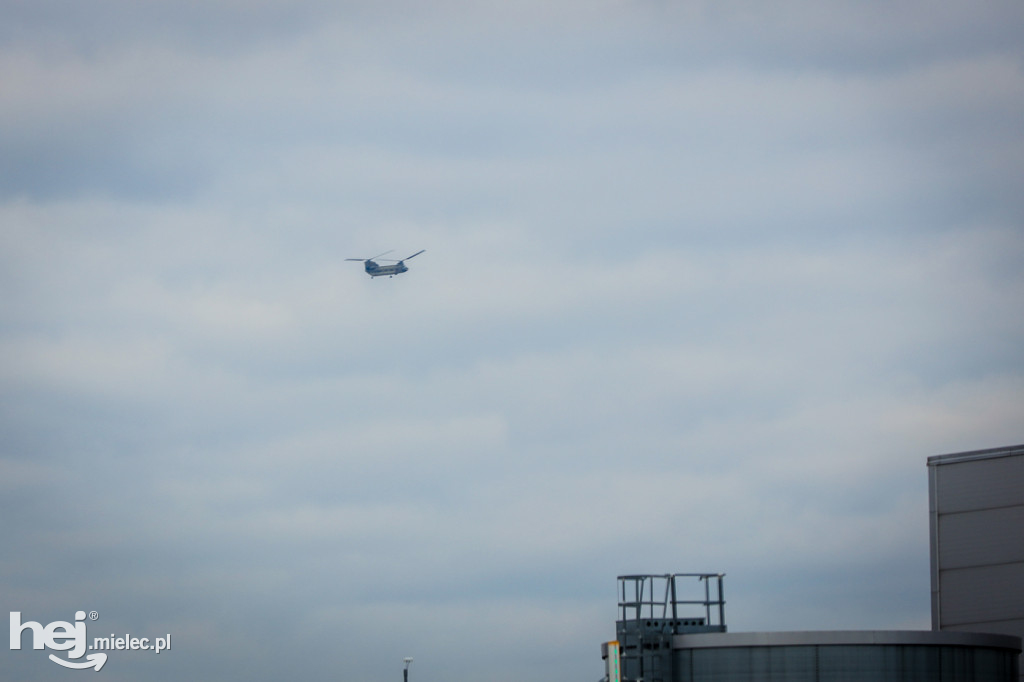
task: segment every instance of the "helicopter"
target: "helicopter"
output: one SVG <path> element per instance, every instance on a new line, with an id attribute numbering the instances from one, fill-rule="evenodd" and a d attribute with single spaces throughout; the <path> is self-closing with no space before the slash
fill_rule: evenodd
<path id="1" fill-rule="evenodd" d="M 371 278 L 386 275 L 391 277 L 408 271 L 405 261 L 423 253 L 425 248 L 401 260 L 389 259 L 381 259 L 383 260 L 394 261 L 394 265 L 379 265 L 375 260 L 393 251 L 393 249 L 373 257 L 364 259 L 356 258 L 349 258 L 345 261 L 358 261 L 363 262 L 365 271 Z"/>

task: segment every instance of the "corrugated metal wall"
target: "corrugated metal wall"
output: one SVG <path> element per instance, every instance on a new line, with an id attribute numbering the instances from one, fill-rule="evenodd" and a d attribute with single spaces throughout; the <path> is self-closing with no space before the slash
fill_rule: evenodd
<path id="1" fill-rule="evenodd" d="M 1005 448 L 929 457 L 931 532 L 932 617 L 933 629 L 1001 633 L 1024 637 L 1024 445 Z"/>

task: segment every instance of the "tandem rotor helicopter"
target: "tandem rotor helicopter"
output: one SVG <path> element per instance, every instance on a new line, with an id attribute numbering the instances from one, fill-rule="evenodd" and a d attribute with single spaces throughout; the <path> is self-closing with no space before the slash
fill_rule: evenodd
<path id="1" fill-rule="evenodd" d="M 387 276 L 391 277 L 408 271 L 405 261 L 423 253 L 425 248 L 401 260 L 389 259 L 380 259 L 382 260 L 393 261 L 394 265 L 379 265 L 375 260 L 393 251 L 393 249 L 373 257 L 364 259 L 354 258 L 349 258 L 345 261 L 359 261 L 364 263 L 365 272 L 372 277 Z"/>

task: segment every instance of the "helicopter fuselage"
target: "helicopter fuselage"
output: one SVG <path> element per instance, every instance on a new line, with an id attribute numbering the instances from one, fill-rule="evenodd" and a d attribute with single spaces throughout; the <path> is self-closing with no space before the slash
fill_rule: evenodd
<path id="1" fill-rule="evenodd" d="M 408 267 L 402 261 L 392 265 L 380 265 L 370 259 L 364 262 L 364 271 L 372 277 L 387 276 L 392 276 L 403 273 L 408 271 Z"/>
<path id="2" fill-rule="evenodd" d="M 390 277 L 407 272 L 408 268 L 403 261 L 416 257 L 426 250 L 423 249 L 401 260 L 385 259 L 382 260 L 392 260 L 394 264 L 382 265 L 373 260 L 392 252 L 388 251 L 373 257 L 364 259 L 358 258 L 347 258 L 346 261 L 360 261 L 364 263 L 364 269 L 366 273 L 372 277 L 388 276 Z"/>

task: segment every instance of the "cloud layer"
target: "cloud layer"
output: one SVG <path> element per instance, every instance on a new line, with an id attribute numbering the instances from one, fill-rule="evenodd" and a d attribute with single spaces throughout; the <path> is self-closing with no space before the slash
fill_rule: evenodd
<path id="1" fill-rule="evenodd" d="M 599 679 L 598 644 L 614 634 L 616 575 L 636 572 L 725 571 L 730 629 L 928 628 L 926 456 L 1024 442 L 1024 241 L 1019 181 L 1024 164 L 1023 10 L 1014 2 L 866 9 L 858 5 L 621 2 L 439 3 L 124 2 L 2 4 L 0 13 L 0 478 L 2 607 L 43 623 L 97 610 L 90 634 L 174 635 L 165 655 L 111 652 L 108 679 L 390 679 L 410 654 L 417 680 Z M 424 249 L 401 278 L 372 280 L 343 258 Z M 46 679 L 55 668 L 41 652 L 0 650 L 7 679 Z"/>

